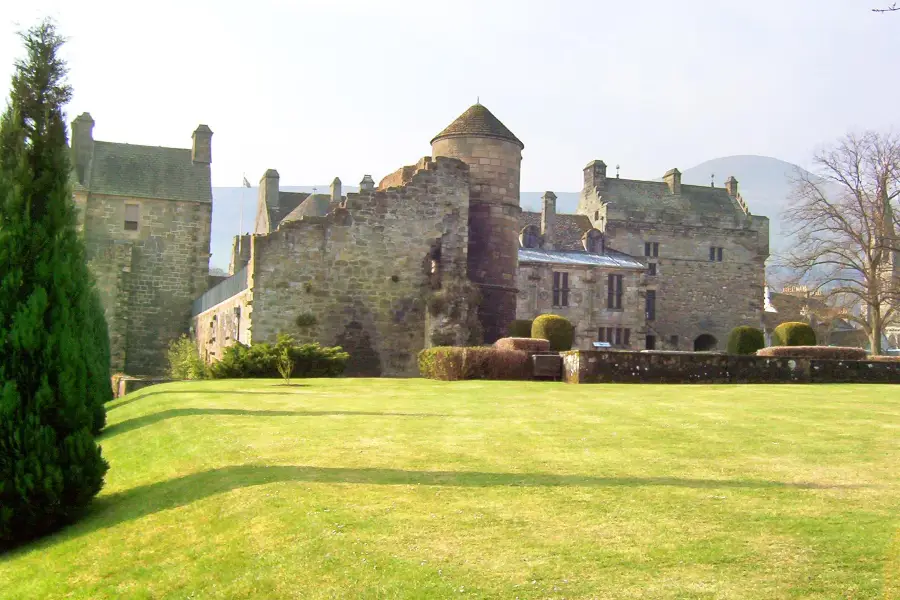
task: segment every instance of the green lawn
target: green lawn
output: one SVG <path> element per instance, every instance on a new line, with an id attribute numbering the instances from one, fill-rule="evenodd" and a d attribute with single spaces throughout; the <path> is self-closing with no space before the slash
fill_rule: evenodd
<path id="1" fill-rule="evenodd" d="M 106 487 L 85 519 L 53 536 L 0 557 L 0 598 L 900 598 L 900 386 L 669 386 L 341 379 L 300 381 L 290 388 L 273 381 L 222 381 L 150 387 L 111 404 L 108 427 L 100 442 L 111 465 Z"/>

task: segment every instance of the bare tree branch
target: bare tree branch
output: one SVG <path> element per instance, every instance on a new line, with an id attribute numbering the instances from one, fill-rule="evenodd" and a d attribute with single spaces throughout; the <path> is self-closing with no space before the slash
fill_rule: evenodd
<path id="1" fill-rule="evenodd" d="M 867 132 L 848 135 L 814 157 L 816 174 L 799 172 L 794 181 L 794 195 L 784 213 L 793 247 L 778 261 L 793 272 L 798 280 L 834 309 L 839 306 L 844 318 L 860 325 L 870 340 L 872 353 L 880 353 L 885 328 L 900 317 L 900 224 L 898 200 L 900 196 L 900 139 L 894 135 Z"/>

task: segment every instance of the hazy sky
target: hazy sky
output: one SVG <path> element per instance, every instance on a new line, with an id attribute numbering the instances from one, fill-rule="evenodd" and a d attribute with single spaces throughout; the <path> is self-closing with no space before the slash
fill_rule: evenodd
<path id="1" fill-rule="evenodd" d="M 392 2 L 384 0 L 302 2 L 157 0 L 151 3 L 33 0 L 5 6 L 0 16 L 0 74 L 6 95 L 13 59 L 23 53 L 15 33 L 45 16 L 53 16 L 69 41 L 65 51 L 74 92 L 69 118 L 88 110 L 96 121 L 94 139 L 189 148 L 191 132 L 201 122 L 213 128 L 213 185 L 239 185 L 244 172 L 255 185 L 266 168 L 277 168 L 285 185 L 324 184 L 336 176 L 352 186 L 367 172 L 377 179 L 430 153 L 429 140 L 478 98 L 524 142 L 522 189 L 575 191 L 581 188 L 581 169 L 595 157 L 621 166 L 622 178 L 654 178 L 673 166 L 685 169 L 710 158 L 735 154 L 763 154 L 805 165 L 815 147 L 854 129 L 895 127 L 900 124 L 897 58 L 900 54 L 900 13 L 876 14 L 869 10 L 888 0 L 619 1 L 524 1 L 475 0 Z"/>

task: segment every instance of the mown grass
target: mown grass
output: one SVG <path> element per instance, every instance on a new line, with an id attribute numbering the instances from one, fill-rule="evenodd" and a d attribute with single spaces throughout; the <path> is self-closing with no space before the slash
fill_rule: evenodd
<path id="1" fill-rule="evenodd" d="M 303 381 L 289 388 L 272 381 L 217 381 L 154 386 L 112 403 L 101 444 L 111 465 L 106 487 L 85 519 L 52 536 L 0 556 L 0 598 L 898 598 L 900 592 L 900 391 L 891 386 L 662 386 L 342 379 Z"/>

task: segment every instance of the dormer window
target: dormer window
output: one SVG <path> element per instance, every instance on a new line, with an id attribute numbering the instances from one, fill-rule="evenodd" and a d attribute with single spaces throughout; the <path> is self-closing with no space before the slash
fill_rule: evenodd
<path id="1" fill-rule="evenodd" d="M 598 229 L 591 229 L 584 234 L 582 241 L 584 248 L 587 252 L 601 254 L 605 252 L 604 236 Z"/>
<path id="2" fill-rule="evenodd" d="M 536 226 L 532 225 L 528 225 L 521 230 L 520 237 L 520 243 L 523 248 L 539 248 L 541 239 L 540 232 Z"/>

